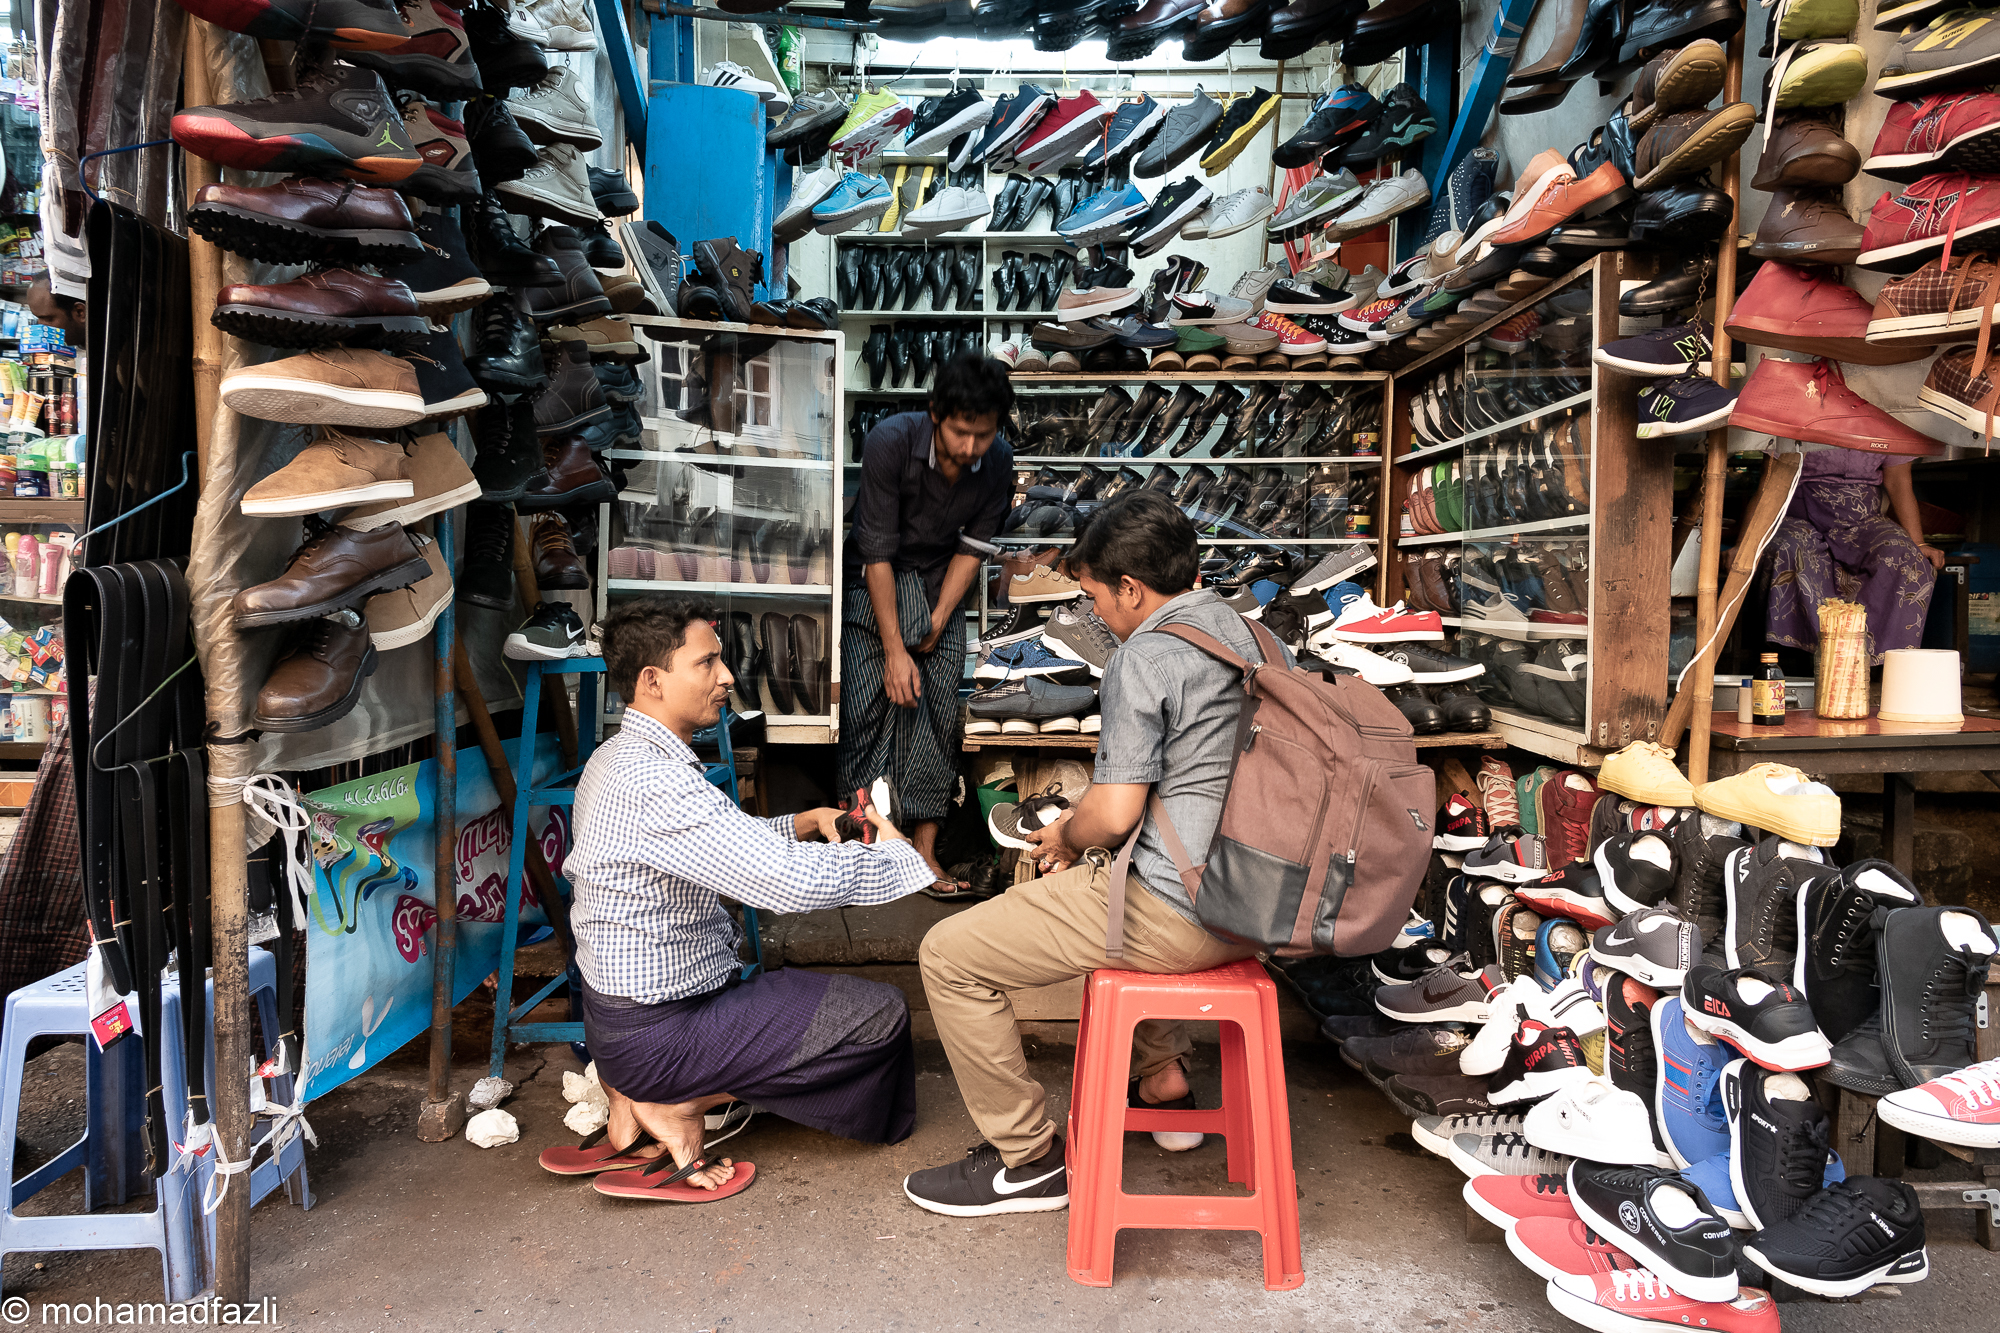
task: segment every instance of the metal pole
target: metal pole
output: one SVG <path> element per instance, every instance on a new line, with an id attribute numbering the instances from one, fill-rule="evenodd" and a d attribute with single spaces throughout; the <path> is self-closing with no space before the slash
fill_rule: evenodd
<path id="1" fill-rule="evenodd" d="M 419 1115 L 418 1137 L 433 1142 L 449 1139 L 464 1126 L 465 1100 L 452 1090 L 450 1070 L 456 940 L 456 707 L 453 609 L 448 603 L 434 628 L 435 772 L 433 815 L 435 830 L 435 902 L 434 971 L 428 1093 Z M 434 532 L 444 567 L 453 568 L 452 521 L 450 513 L 439 516 Z"/>
<path id="2" fill-rule="evenodd" d="M 1703 510 L 1695 636 L 1697 645 L 1705 644 L 1716 630 L 1723 504 L 1729 433 L 1726 424 L 1707 436 L 1703 488 Z M 1728 387 L 1733 348 L 1725 327 L 1733 303 L 1737 263 L 1736 225 L 1740 215 L 1739 156 L 1732 155 L 1724 160 L 1722 186 L 1732 203 L 1731 225 L 1721 242 L 1717 259 L 1712 362 L 1715 382 Z M 1683 687 L 1692 691 L 1687 758 L 1689 780 L 1696 785 L 1707 781 L 1716 652 L 1709 652 L 1695 663 L 1691 680 Z M 1726 103 L 1739 100 L 1742 83 L 1742 35 L 1740 31 L 1728 43 L 1724 95 Z"/>
<path id="3" fill-rule="evenodd" d="M 248 1075 L 253 1059 L 249 1010 L 247 831 L 244 805 L 237 799 L 209 807 L 211 938 L 217 1080 L 210 1092 L 216 1144 L 231 1161 L 243 1161 L 250 1153 L 253 1121 L 249 1106 Z M 223 282 L 221 252 L 211 243 L 192 233 L 188 236 L 197 459 L 200 475 L 206 478 L 224 357 L 221 332 L 210 321 L 215 295 Z M 216 1242 L 212 1283 L 218 1301 L 241 1304 L 249 1299 L 249 1191 L 247 1178 L 225 1194 L 215 1215 Z M 211 25 L 190 16 L 183 58 L 183 81 L 187 105 L 208 105 L 214 101 L 207 60 Z M 186 198 L 219 178 L 215 166 L 191 153 L 184 155 Z"/>

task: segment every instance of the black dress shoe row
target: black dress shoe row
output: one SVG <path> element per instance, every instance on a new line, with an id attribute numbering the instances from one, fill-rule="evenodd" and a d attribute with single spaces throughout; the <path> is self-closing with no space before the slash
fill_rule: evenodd
<path id="1" fill-rule="evenodd" d="M 825 715 L 830 707 L 830 662 L 827 656 L 828 634 L 820 617 L 769 611 L 757 617 L 748 612 L 732 611 L 725 615 L 722 628 L 726 661 L 736 679 L 732 692 L 741 710 L 762 709 L 764 693 L 768 693 L 775 715 Z"/>
<path id="2" fill-rule="evenodd" d="M 892 325 L 872 325 L 861 351 L 861 362 L 867 369 L 870 389 L 914 387 L 922 386 L 937 366 L 959 354 L 985 354 L 985 335 L 981 323 L 948 321 L 915 323 L 900 321 Z"/>
<path id="3" fill-rule="evenodd" d="M 1077 168 L 1065 168 L 1055 177 L 1029 178 L 1018 174 L 1009 176 L 994 198 L 986 229 L 988 233 L 1054 230 L 1059 222 L 1083 200 L 1104 186 L 1095 178 L 1088 178 Z M 1047 227 L 1035 228 L 1030 224 L 1046 210 Z"/>
<path id="4" fill-rule="evenodd" d="M 927 299 L 932 311 L 976 311 L 982 309 L 983 295 L 979 278 L 983 260 L 978 247 L 897 247 L 865 244 L 846 246 L 837 268 L 837 285 L 843 309 L 871 312 L 914 311 L 920 298 Z"/>
<path id="5" fill-rule="evenodd" d="M 1493 707 L 1532 714 L 1572 727 L 1583 724 L 1588 691 L 1588 644 L 1583 638 L 1529 642 L 1470 633 L 1461 637 L 1460 655 L 1486 665 L 1487 672 L 1467 683 Z M 1541 670 L 1522 670 L 1529 665 Z"/>
<path id="6" fill-rule="evenodd" d="M 996 310 L 1051 311 L 1070 276 L 1075 262 L 1071 255 L 1061 252 L 1044 254 L 1011 251 L 1002 251 L 999 263 L 994 266 L 992 283 L 996 296 Z"/>

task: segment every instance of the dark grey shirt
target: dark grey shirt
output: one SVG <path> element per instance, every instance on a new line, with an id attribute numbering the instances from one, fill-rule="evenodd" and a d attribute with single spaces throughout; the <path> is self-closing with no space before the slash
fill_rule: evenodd
<path id="1" fill-rule="evenodd" d="M 844 577 L 851 582 L 861 581 L 864 564 L 886 562 L 898 573 L 914 570 L 923 576 L 929 600 L 935 606 L 950 559 L 962 551 L 960 532 L 986 542 L 999 533 L 1010 508 L 1013 486 L 1011 449 L 1003 437 L 952 485 L 936 465 L 933 446 L 933 424 L 927 411 L 892 415 L 871 431 L 864 445 L 861 478 L 844 551 Z"/>
<path id="2" fill-rule="evenodd" d="M 1263 656 L 1250 626 L 1211 590 L 1200 589 L 1177 596 L 1156 612 L 1110 655 L 1101 684 L 1102 729 L 1093 778 L 1098 783 L 1153 784 L 1194 864 L 1204 862 L 1219 819 L 1231 771 L 1233 738 L 1243 699 L 1240 673 L 1172 635 L 1147 632 L 1165 623 L 1183 623 L 1207 632 L 1251 662 Z M 1196 919 L 1193 907 L 1149 811 L 1134 849 L 1133 870 L 1149 890 L 1190 920 Z"/>

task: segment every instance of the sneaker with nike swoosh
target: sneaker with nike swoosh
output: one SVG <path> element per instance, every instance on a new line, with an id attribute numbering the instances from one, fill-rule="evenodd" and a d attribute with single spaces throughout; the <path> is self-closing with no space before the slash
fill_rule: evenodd
<path id="1" fill-rule="evenodd" d="M 904 1182 L 906 1196 L 919 1207 L 948 1216 L 963 1217 L 1062 1210 L 1069 1205 L 1065 1144 L 1059 1136 L 1037 1160 L 1008 1168 L 994 1145 L 983 1142 L 971 1148 L 961 1161 L 912 1173 Z"/>

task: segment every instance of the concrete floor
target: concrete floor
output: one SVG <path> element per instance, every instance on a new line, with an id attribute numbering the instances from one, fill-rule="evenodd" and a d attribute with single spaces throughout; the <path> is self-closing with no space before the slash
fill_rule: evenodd
<path id="1" fill-rule="evenodd" d="M 562 1127 L 561 1071 L 576 1067 L 566 1047 L 522 1048 L 510 1065 L 522 1141 L 495 1149 L 417 1142 L 413 1130 L 425 1072 L 421 1041 L 316 1104 L 309 1115 L 321 1143 L 308 1154 L 317 1207 L 305 1214 L 275 1195 L 255 1211 L 252 1292 L 274 1296 L 282 1325 L 296 1329 L 585 1330 L 871 1330 L 928 1329 L 1170 1330 L 1251 1327 L 1261 1330 L 1570 1330 L 1503 1245 L 1465 1243 L 1460 1173 L 1410 1141 L 1406 1123 L 1323 1043 L 1288 1047 L 1287 1062 L 1307 1280 L 1295 1293 L 1264 1291 L 1257 1239 L 1247 1233 L 1125 1232 L 1119 1243 L 1115 1287 L 1079 1287 L 1064 1274 L 1065 1214 L 966 1222 L 919 1211 L 899 1191 L 904 1173 L 957 1158 L 976 1138 L 937 1043 L 919 1042 L 919 1131 L 896 1147 L 864 1147 L 763 1117 L 731 1145 L 760 1170 L 746 1193 L 715 1205 L 683 1207 L 612 1200 L 535 1165 L 541 1147 L 574 1140 Z M 1931 1281 L 1888 1298 L 1784 1306 L 1791 1333 L 1960 1327 L 1968 1311 L 1991 1311 L 2000 1288 L 2000 1261 L 1972 1243 L 1970 1213 L 1933 1215 Z M 149 1251 L 5 1257 L 4 1291 L 31 1301 L 159 1300 L 159 1270 Z M 77 1131 L 82 1081 L 80 1048 L 72 1044 L 33 1061 L 26 1080 L 22 1140 L 35 1161 L 59 1151 Z M 1226 1190 L 1221 1142 L 1173 1157 L 1138 1137 L 1128 1139 L 1128 1188 L 1193 1192 Z M 1071 1048 L 1055 1043 L 1030 1047 L 1031 1068 L 1050 1086 L 1057 1115 L 1066 1101 Z M 480 1074 L 483 1021 L 474 1002 L 460 1008 L 458 1087 Z M 1196 1089 L 1214 1096 L 1214 1048 L 1202 1047 Z M 43 1199 L 75 1206 L 75 1174 Z"/>

